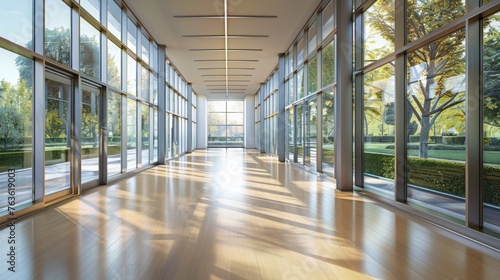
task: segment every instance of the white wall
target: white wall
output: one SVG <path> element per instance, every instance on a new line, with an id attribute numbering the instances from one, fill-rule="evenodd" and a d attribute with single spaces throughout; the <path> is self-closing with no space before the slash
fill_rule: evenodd
<path id="1" fill-rule="evenodd" d="M 197 119 L 196 132 L 197 142 L 196 140 L 197 149 L 206 149 L 207 147 L 208 136 L 207 131 L 208 126 L 207 125 L 207 113 L 208 105 L 206 97 L 202 95 L 197 95 Z"/>
<path id="2" fill-rule="evenodd" d="M 245 106 L 244 112 L 245 128 L 245 148 L 251 149 L 255 148 L 255 99 L 254 95 L 250 96 L 246 95 L 244 102 Z"/>

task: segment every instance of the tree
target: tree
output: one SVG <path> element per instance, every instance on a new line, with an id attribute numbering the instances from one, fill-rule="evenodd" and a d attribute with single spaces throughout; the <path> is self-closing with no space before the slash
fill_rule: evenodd
<path id="1" fill-rule="evenodd" d="M 9 107 L 0 107 L 0 141 L 3 145 L 3 151 L 7 151 L 10 146 L 20 143 L 23 137 L 22 132 L 22 116 L 15 108 Z"/>
<path id="2" fill-rule="evenodd" d="M 483 76 L 484 82 L 484 123 L 491 126 L 500 128 L 500 46 L 500 27 L 490 24 L 491 20 L 497 23 L 500 21 L 500 16 L 493 16 L 486 19 L 484 22 L 488 27 L 485 31 L 484 42 Z"/>
<path id="3" fill-rule="evenodd" d="M 465 61 L 464 57 L 465 47 L 465 30 L 459 30 L 408 54 L 409 86 L 410 109 L 418 122 L 420 127 L 419 154 L 421 158 L 428 158 L 428 142 L 430 129 L 436 120 L 444 111 L 464 102 L 465 98 L 464 90 L 465 80 Z M 408 41 L 414 41 L 441 27 L 465 13 L 465 8 L 461 0 L 431 0 L 423 1 L 409 0 L 407 12 L 408 27 Z M 382 14 L 391 15 L 391 17 L 371 17 L 366 23 L 379 32 L 381 36 L 387 40 L 394 41 L 394 12 L 393 5 L 384 5 L 388 0 L 377 1 L 375 8 L 380 10 Z"/>
<path id="4" fill-rule="evenodd" d="M 31 89 L 27 87 L 27 82 L 21 78 L 16 86 L 10 85 L 12 84 L 5 80 L 0 81 L 0 140 L 3 144 L 3 150 L 6 150 L 10 147 L 23 142 L 24 138 L 29 138 L 31 135 L 31 95 L 32 97 Z"/>

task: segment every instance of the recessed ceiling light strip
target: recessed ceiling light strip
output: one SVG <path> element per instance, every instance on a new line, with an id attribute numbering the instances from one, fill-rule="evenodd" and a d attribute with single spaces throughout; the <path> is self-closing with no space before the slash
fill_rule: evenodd
<path id="1" fill-rule="evenodd" d="M 228 97 L 229 90 L 228 73 L 228 15 L 227 10 L 228 12 L 227 5 L 227 0 L 224 0 L 224 12 L 225 32 L 225 60 L 226 84 L 226 97 Z"/>

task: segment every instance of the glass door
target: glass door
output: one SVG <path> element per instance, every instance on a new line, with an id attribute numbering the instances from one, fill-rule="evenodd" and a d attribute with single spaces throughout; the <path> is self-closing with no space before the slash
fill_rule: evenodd
<path id="1" fill-rule="evenodd" d="M 53 200 L 72 193 L 71 184 L 71 169 L 73 165 L 72 132 L 71 126 L 73 118 L 72 101 L 72 83 L 71 79 L 47 72 L 45 83 L 45 195 L 49 196 L 47 200 Z"/>
<path id="2" fill-rule="evenodd" d="M 171 134 L 173 156 L 174 158 L 179 156 L 180 154 L 179 132 L 180 121 L 178 116 L 173 116 L 172 120 L 172 124 L 171 129 L 172 129 Z"/>
<path id="3" fill-rule="evenodd" d="M 317 125 L 318 120 L 317 115 L 317 99 L 315 98 L 305 102 L 304 107 L 305 105 L 304 115 L 305 113 L 304 124 L 304 164 L 310 166 L 317 166 Z"/>
<path id="4" fill-rule="evenodd" d="M 81 181 L 84 183 L 98 180 L 100 176 L 99 169 L 101 165 L 100 142 L 100 111 L 99 107 L 100 105 L 101 91 L 99 88 L 88 86 L 83 86 L 82 99 L 81 145 L 81 165 L 82 169 L 81 174 Z"/>

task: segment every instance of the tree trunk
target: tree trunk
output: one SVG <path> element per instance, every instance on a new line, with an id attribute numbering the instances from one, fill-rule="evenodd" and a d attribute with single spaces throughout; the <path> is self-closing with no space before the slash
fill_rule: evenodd
<path id="1" fill-rule="evenodd" d="M 429 117 L 427 116 L 423 116 L 420 123 L 421 125 L 421 129 L 419 143 L 419 157 L 422 158 L 428 158 L 428 142 L 430 130 L 430 124 Z"/>

